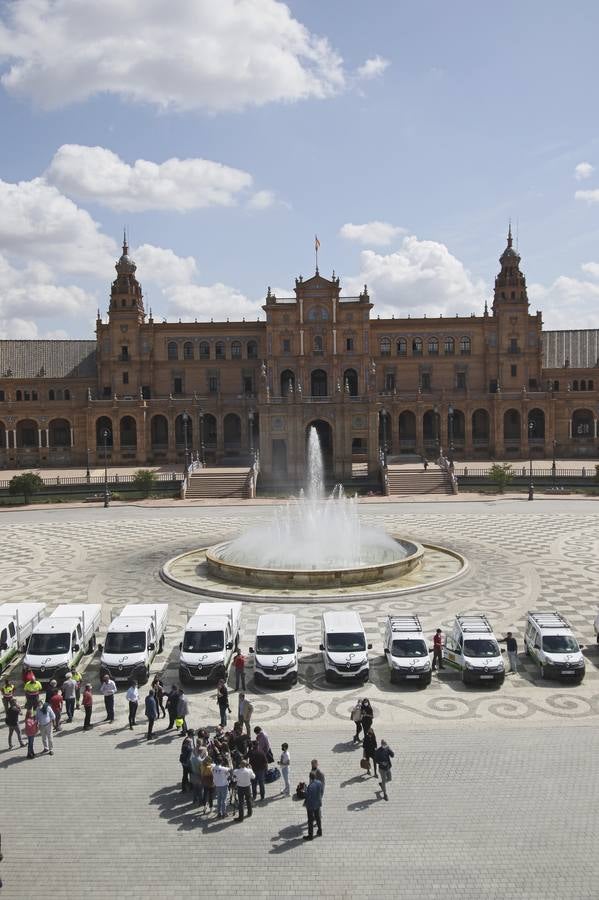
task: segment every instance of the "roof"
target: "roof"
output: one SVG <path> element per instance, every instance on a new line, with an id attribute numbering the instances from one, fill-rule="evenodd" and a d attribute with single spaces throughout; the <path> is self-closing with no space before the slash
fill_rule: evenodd
<path id="1" fill-rule="evenodd" d="M 0 377 L 31 378 L 43 377 L 50 378 L 81 377 L 92 377 L 96 375 L 96 341 L 72 340 L 0 340 Z"/>
<path id="2" fill-rule="evenodd" d="M 543 349 L 543 368 L 563 368 L 567 360 L 571 368 L 591 368 L 596 367 L 599 360 L 599 329 L 584 329 L 580 330 L 544 331 L 542 335 Z"/>

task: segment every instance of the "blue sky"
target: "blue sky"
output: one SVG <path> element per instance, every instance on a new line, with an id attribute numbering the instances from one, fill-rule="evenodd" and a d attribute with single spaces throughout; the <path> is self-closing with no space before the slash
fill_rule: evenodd
<path id="1" fill-rule="evenodd" d="M 104 312 L 123 224 L 154 316 L 186 320 L 264 315 L 259 308 L 269 284 L 280 295 L 290 294 L 294 276 L 313 272 L 315 232 L 321 241 L 320 270 L 340 274 L 345 293 L 354 294 L 366 280 L 379 315 L 480 313 L 491 291 L 510 216 L 518 236 L 533 309 L 542 308 L 546 327 L 599 327 L 599 136 L 595 114 L 599 85 L 596 46 L 599 6 L 586 1 L 569 8 L 555 2 L 502 3 L 378 0 L 365 4 L 350 0 L 298 0 L 285 5 L 275 0 L 118 0 L 17 0 L 0 6 L 0 337 L 91 336 L 97 306 Z"/>

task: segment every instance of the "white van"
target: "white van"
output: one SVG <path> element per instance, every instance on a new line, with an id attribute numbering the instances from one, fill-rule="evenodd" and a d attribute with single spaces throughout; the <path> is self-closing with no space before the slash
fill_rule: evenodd
<path id="1" fill-rule="evenodd" d="M 581 647 L 573 634 L 568 621 L 557 611 L 540 612 L 528 611 L 524 640 L 526 654 L 532 657 L 538 665 L 541 678 L 554 677 L 563 678 L 579 684 L 585 676 L 585 662 Z"/>
<path id="2" fill-rule="evenodd" d="M 505 678 L 505 666 L 498 643 L 486 615 L 481 613 L 457 615 L 452 630 L 447 636 L 443 650 L 443 658 L 448 665 L 461 673 L 462 681 L 469 684 L 484 681 L 502 685 Z"/>
<path id="3" fill-rule="evenodd" d="M 335 677 L 346 679 L 359 679 L 366 681 L 369 677 L 369 663 L 367 651 L 372 648 L 371 644 L 367 643 L 366 636 L 359 613 L 351 611 L 325 612 L 322 617 L 322 642 L 319 647 L 322 653 L 326 680 L 330 681 Z"/>
<path id="4" fill-rule="evenodd" d="M 180 645 L 179 676 L 182 683 L 189 683 L 193 681 L 204 681 L 226 678 L 234 650 L 238 648 L 242 605 L 241 601 L 226 603 L 201 603 L 194 614 L 188 621 Z"/>
<path id="5" fill-rule="evenodd" d="M 100 664 L 101 675 L 109 674 L 113 680 L 123 682 L 134 678 L 140 685 L 148 680 L 151 664 L 156 654 L 163 652 L 168 614 L 168 603 L 146 604 L 132 604 L 126 605 L 117 617 L 113 619 L 108 629 L 104 645 L 100 645 L 102 652 Z"/>
<path id="6" fill-rule="evenodd" d="M 255 648 L 250 647 L 249 652 L 255 655 L 254 662 L 254 679 L 257 684 L 261 682 L 286 681 L 295 684 L 298 679 L 298 653 L 302 651 L 302 647 L 297 644 L 296 618 L 294 614 L 261 614 L 257 622 Z"/>
<path id="7" fill-rule="evenodd" d="M 52 679 L 59 681 L 72 667 L 77 665 L 83 654 L 93 652 L 96 645 L 96 635 L 99 630 L 101 621 L 101 604 L 72 604 L 60 604 L 49 617 L 42 619 L 35 627 L 28 642 L 26 654 L 23 661 L 23 671 L 31 669 L 40 681 L 47 682 Z"/>
<path id="8" fill-rule="evenodd" d="M 430 685 L 432 676 L 428 644 L 424 638 L 422 628 L 419 617 L 415 615 L 404 615 L 400 616 L 388 616 L 385 627 L 384 652 L 390 672 L 390 683 L 403 680 L 409 680 L 416 681 L 423 685 Z"/>
<path id="9" fill-rule="evenodd" d="M 0 606 L 0 673 L 5 669 L 14 656 L 25 651 L 27 641 L 37 623 L 41 620 L 46 607 L 46 603 L 7 603 Z"/>

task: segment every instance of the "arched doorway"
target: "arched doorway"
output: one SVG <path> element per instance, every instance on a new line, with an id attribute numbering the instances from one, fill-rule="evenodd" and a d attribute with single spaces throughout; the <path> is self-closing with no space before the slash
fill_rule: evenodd
<path id="1" fill-rule="evenodd" d="M 536 443 L 544 443 L 545 433 L 545 415 L 543 410 L 539 408 L 534 408 L 528 412 L 529 441 Z"/>
<path id="2" fill-rule="evenodd" d="M 416 418 L 414 412 L 405 409 L 399 416 L 399 449 L 400 453 L 411 453 L 415 451 L 416 447 Z"/>
<path id="3" fill-rule="evenodd" d="M 70 423 L 64 419 L 55 419 L 49 422 L 49 446 L 51 449 L 62 448 L 69 448 L 71 445 L 71 440 Z"/>
<path id="4" fill-rule="evenodd" d="M 521 437 L 521 421 L 519 411 L 515 409 L 509 409 L 504 414 L 504 440 L 505 444 L 519 445 Z"/>
<path id="5" fill-rule="evenodd" d="M 185 447 L 189 453 L 193 448 L 193 427 L 192 416 L 188 413 L 182 413 L 175 418 L 175 441 L 177 451 L 185 451 Z"/>
<path id="6" fill-rule="evenodd" d="M 331 477 L 333 473 L 333 433 L 331 425 L 324 420 L 318 419 L 309 423 L 306 428 L 306 453 L 311 428 L 314 427 L 318 435 L 323 461 L 325 477 Z"/>
<path id="7" fill-rule="evenodd" d="M 490 435 L 490 420 L 488 411 L 485 409 L 477 409 L 472 415 L 472 438 L 474 447 L 483 447 L 489 445 Z"/>
<path id="8" fill-rule="evenodd" d="M 166 417 L 162 415 L 156 415 L 152 417 L 151 424 L 151 449 L 154 451 L 166 451 L 168 448 L 168 421 Z"/>
<path id="9" fill-rule="evenodd" d="M 224 447 L 225 451 L 230 450 L 239 450 L 241 447 L 241 422 L 240 417 L 236 414 L 230 413 L 225 416 L 223 426 Z"/>
<path id="10" fill-rule="evenodd" d="M 103 453 L 105 442 L 107 448 L 112 448 L 113 444 L 113 433 L 112 422 L 110 418 L 102 415 L 96 422 L 96 443 L 97 451 Z M 106 442 L 104 437 L 106 432 Z"/>
<path id="11" fill-rule="evenodd" d="M 120 422 L 120 442 L 122 450 L 130 450 L 135 449 L 137 444 L 136 425 L 135 419 L 131 416 L 124 416 Z"/>
<path id="12" fill-rule="evenodd" d="M 295 377 L 293 371 L 288 368 L 281 373 L 280 380 L 281 396 L 286 396 L 294 391 L 295 387 Z"/>
<path id="13" fill-rule="evenodd" d="M 30 449 L 38 447 L 38 427 L 37 422 L 29 419 L 18 421 L 16 428 L 17 449 Z"/>
<path id="14" fill-rule="evenodd" d="M 425 450 L 432 452 L 436 455 L 439 451 L 440 447 L 440 439 L 439 414 L 437 410 L 433 409 L 425 412 L 423 416 L 423 441 Z"/>
<path id="15" fill-rule="evenodd" d="M 328 395 L 327 388 L 327 375 L 325 371 L 321 369 L 312 370 L 311 377 L 311 396 L 316 397 L 325 397 Z"/>
<path id="16" fill-rule="evenodd" d="M 576 409 L 572 415 L 572 436 L 575 441 L 582 443 L 593 440 L 594 434 L 594 419 L 592 411 L 588 409 Z"/>
<path id="17" fill-rule="evenodd" d="M 344 389 L 347 390 L 350 396 L 358 396 L 358 375 L 355 369 L 351 368 L 345 370 L 343 378 L 344 378 Z"/>

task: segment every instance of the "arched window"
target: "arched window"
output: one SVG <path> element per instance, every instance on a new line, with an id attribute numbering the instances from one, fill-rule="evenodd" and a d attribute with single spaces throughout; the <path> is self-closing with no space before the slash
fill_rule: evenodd
<path id="1" fill-rule="evenodd" d="M 242 349 L 240 341 L 233 341 L 231 345 L 231 357 L 234 359 L 240 359 L 242 354 Z"/>
<path id="2" fill-rule="evenodd" d="M 55 399 L 55 393 L 54 389 L 50 389 L 48 395 L 49 402 L 50 401 L 54 401 Z"/>
<path id="3" fill-rule="evenodd" d="M 136 428 L 136 422 L 134 418 L 130 416 L 124 416 L 120 422 L 120 438 L 121 448 L 126 449 L 135 448 L 137 443 Z"/>
<path id="4" fill-rule="evenodd" d="M 21 401 L 22 399 L 22 392 L 21 390 L 17 390 L 16 393 L 16 401 Z"/>
<path id="5" fill-rule="evenodd" d="M 572 387 L 573 391 L 578 391 L 579 389 L 578 381 L 577 379 L 573 381 L 573 383 Z"/>
<path id="6" fill-rule="evenodd" d="M 257 342 L 253 340 L 248 341 L 247 348 L 247 355 L 248 359 L 256 359 L 258 355 L 258 349 Z"/>
<path id="7" fill-rule="evenodd" d="M 399 338 L 396 343 L 396 352 L 398 356 L 407 356 L 407 342 L 405 338 Z"/>
<path id="8" fill-rule="evenodd" d="M 54 419 L 49 424 L 48 435 L 50 448 L 63 448 L 70 447 L 71 443 L 71 436 L 70 423 L 63 419 Z"/>
<path id="9" fill-rule="evenodd" d="M 344 389 L 348 392 L 350 396 L 358 396 L 358 375 L 355 369 L 351 368 L 344 371 Z"/>
<path id="10" fill-rule="evenodd" d="M 96 421 L 96 446 L 103 449 L 104 445 L 104 441 L 106 441 L 106 445 L 109 449 L 113 446 L 113 433 L 112 422 L 109 417 L 103 416 Z"/>
<path id="11" fill-rule="evenodd" d="M 556 380 L 554 381 L 553 382 L 553 389 L 554 391 L 559 392 L 559 382 L 560 381 Z"/>
<path id="12" fill-rule="evenodd" d="M 311 395 L 314 397 L 327 397 L 327 373 L 319 368 L 311 373 Z"/>
<path id="13" fill-rule="evenodd" d="M 412 342 L 412 351 L 413 355 L 417 356 L 422 355 L 423 351 L 423 341 L 419 338 L 414 338 Z"/>
<path id="14" fill-rule="evenodd" d="M 471 340 L 468 336 L 463 336 L 460 340 L 460 353 L 463 355 L 470 355 L 471 351 Z"/>
<path id="15" fill-rule="evenodd" d="M 444 340 L 444 355 L 453 355 L 455 352 L 455 341 L 453 337 L 447 336 Z"/>
<path id="16" fill-rule="evenodd" d="M 70 391 L 69 389 L 65 389 L 64 392 L 64 400 L 70 400 L 71 398 Z"/>
<path id="17" fill-rule="evenodd" d="M 199 355 L 200 359 L 210 359 L 210 344 L 206 341 L 202 341 L 199 345 Z"/>
<path id="18" fill-rule="evenodd" d="M 588 389 L 589 391 L 593 391 L 594 389 L 594 382 L 593 380 L 589 380 L 588 383 Z"/>
<path id="19" fill-rule="evenodd" d="M 437 337 L 433 337 L 428 339 L 428 347 L 427 347 L 429 355 L 438 355 L 439 351 L 439 343 Z"/>
<path id="20" fill-rule="evenodd" d="M 289 369 L 285 369 L 281 374 L 280 378 L 281 396 L 285 396 L 292 393 L 295 387 L 295 377 L 293 371 Z"/>
<path id="21" fill-rule="evenodd" d="M 315 352 L 319 353 L 323 353 L 323 337 L 320 335 L 315 335 L 313 341 L 313 348 Z"/>
<path id="22" fill-rule="evenodd" d="M 308 321 L 324 321 L 328 319 L 328 313 L 326 309 L 322 307 L 318 306 L 314 306 L 309 310 L 308 315 Z"/>
<path id="23" fill-rule="evenodd" d="M 183 351 L 183 355 L 184 359 L 188 360 L 192 360 L 194 355 L 193 352 L 193 346 L 192 342 L 184 342 Z"/>
<path id="24" fill-rule="evenodd" d="M 156 415 L 152 417 L 151 424 L 151 445 L 153 450 L 159 449 L 164 450 L 168 449 L 168 421 L 164 415 Z"/>
<path id="25" fill-rule="evenodd" d="M 56 400 L 61 402 L 64 398 L 62 389 L 57 389 L 56 392 Z"/>
<path id="26" fill-rule="evenodd" d="M 580 382 L 580 390 L 582 391 L 586 391 L 586 380 L 584 379 L 583 378 Z"/>
<path id="27" fill-rule="evenodd" d="M 389 337 L 384 337 L 380 339 L 379 346 L 381 356 L 391 356 L 391 341 Z"/>
<path id="28" fill-rule="evenodd" d="M 217 341 L 215 347 L 215 355 L 217 359 L 225 359 L 225 344 L 221 341 Z"/>
<path id="29" fill-rule="evenodd" d="M 167 350 L 167 355 L 169 360 L 176 360 L 178 357 L 178 348 L 176 342 L 172 341 L 168 343 Z"/>
<path id="30" fill-rule="evenodd" d="M 31 395 L 33 401 L 37 401 L 38 399 L 38 395 L 37 391 L 33 390 Z"/>

